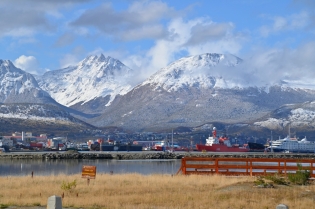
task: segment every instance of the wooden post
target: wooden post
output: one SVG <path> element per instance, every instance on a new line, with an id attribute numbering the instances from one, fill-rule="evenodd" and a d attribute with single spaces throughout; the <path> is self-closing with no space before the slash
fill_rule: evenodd
<path id="1" fill-rule="evenodd" d="M 87 184 L 89 187 L 90 180 L 89 176 L 87 179 Z"/>
<path id="2" fill-rule="evenodd" d="M 278 172 L 279 174 L 283 172 L 281 170 L 280 167 L 280 161 L 278 161 Z"/>
<path id="3" fill-rule="evenodd" d="M 182 172 L 185 176 L 186 174 L 186 158 L 184 158 L 186 157 L 182 158 Z"/>

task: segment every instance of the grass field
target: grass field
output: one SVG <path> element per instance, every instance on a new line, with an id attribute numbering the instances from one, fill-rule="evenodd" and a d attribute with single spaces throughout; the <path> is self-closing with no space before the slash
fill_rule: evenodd
<path id="1" fill-rule="evenodd" d="M 18 177 L 14 176 L 0 177 L 0 208 L 4 208 L 8 206 L 46 206 L 48 197 L 54 195 L 63 196 L 62 203 L 63 207 L 80 208 L 136 209 L 179 209 L 186 208 L 193 209 L 224 208 L 239 209 L 243 208 L 254 209 L 275 209 L 277 205 L 281 203 L 288 205 L 290 209 L 306 209 L 315 208 L 315 185 L 311 184 L 304 186 L 291 185 L 287 186 L 281 185 L 274 185 L 274 188 L 260 188 L 254 185 L 255 177 L 235 177 L 194 175 L 188 176 L 178 175 L 174 176 L 170 175 L 151 175 L 129 174 L 99 174 L 87 184 L 87 179 L 81 178 L 81 175 L 36 176 L 33 177 L 29 176 Z"/>

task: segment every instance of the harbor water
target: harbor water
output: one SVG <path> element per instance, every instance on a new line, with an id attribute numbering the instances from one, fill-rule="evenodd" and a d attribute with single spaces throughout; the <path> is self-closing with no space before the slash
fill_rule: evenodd
<path id="1" fill-rule="evenodd" d="M 31 175 L 32 171 L 36 175 L 54 175 L 65 174 L 69 175 L 74 174 L 81 174 L 83 165 L 87 165 L 96 166 L 96 170 L 97 174 L 114 173 L 115 174 L 137 173 L 145 175 L 156 174 L 175 174 L 181 166 L 181 160 L 165 160 L 161 159 L 157 160 L 118 160 L 96 159 L 90 160 L 86 159 L 48 160 L 36 160 L 22 159 L 4 160 L 0 159 L 0 176 L 24 176 Z"/>

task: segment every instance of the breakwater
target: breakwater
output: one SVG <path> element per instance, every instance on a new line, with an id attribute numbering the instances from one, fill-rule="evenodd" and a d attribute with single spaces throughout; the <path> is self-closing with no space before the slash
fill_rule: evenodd
<path id="1" fill-rule="evenodd" d="M 86 152 L 82 153 L 77 151 L 68 151 L 64 152 L 22 152 L 16 152 L 0 153 L 0 159 L 113 159 L 120 160 L 151 159 L 181 159 L 184 157 L 203 157 L 218 158 L 216 157 L 225 158 L 277 158 L 300 159 L 315 159 L 315 154 L 313 153 L 306 154 L 294 153 L 254 153 L 250 152 L 246 153 L 230 153 L 200 152 L 172 152 L 174 153 L 166 152 Z"/>

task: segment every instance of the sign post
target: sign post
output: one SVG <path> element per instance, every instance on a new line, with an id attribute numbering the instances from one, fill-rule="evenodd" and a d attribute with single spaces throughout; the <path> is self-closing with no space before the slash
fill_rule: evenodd
<path id="1" fill-rule="evenodd" d="M 96 177 L 96 166 L 93 166 L 83 165 L 82 170 L 82 178 L 87 178 L 87 182 L 88 186 L 90 182 L 90 179 L 95 179 Z"/>

